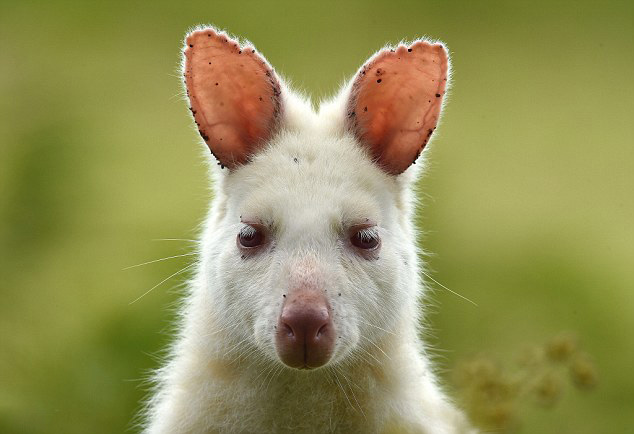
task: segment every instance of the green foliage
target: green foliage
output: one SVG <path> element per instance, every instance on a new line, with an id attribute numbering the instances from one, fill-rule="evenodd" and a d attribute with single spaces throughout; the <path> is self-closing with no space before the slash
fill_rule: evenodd
<path id="1" fill-rule="evenodd" d="M 0 433 L 112 433 L 132 428 L 147 388 L 146 377 L 168 342 L 185 273 L 174 277 L 133 303 L 143 293 L 193 260 L 189 255 L 124 271 L 130 265 L 192 251 L 188 241 L 151 241 L 166 238 L 195 238 L 209 200 L 203 151 L 183 100 L 178 66 L 182 35 L 191 25 L 210 22 L 253 41 L 281 73 L 317 99 L 330 93 L 382 44 L 427 35 L 445 40 L 453 53 L 454 81 L 446 114 L 429 151 L 430 171 L 421 181 L 423 246 L 436 255 L 427 258 L 435 279 L 478 303 L 478 308 L 440 288 L 427 301 L 434 346 L 449 351 L 439 363 L 444 369 L 482 351 L 506 355 L 523 342 L 539 342 L 559 329 L 574 330 L 593 359 L 575 358 L 562 347 L 552 353 L 573 371 L 575 384 L 593 384 L 595 365 L 602 379 L 593 394 L 557 394 L 569 380 L 544 372 L 535 399 L 559 404 L 549 413 L 528 405 L 521 412 L 522 432 L 557 433 L 625 433 L 634 423 L 634 375 L 634 342 L 627 333 L 634 328 L 634 146 L 634 80 L 634 5 L 626 2 L 360 2 L 218 2 L 130 1 L 88 2 L 27 0 L 0 4 L 0 291 Z M 484 388 L 497 406 L 489 416 L 501 420 L 516 413 L 514 388 L 494 381 Z M 496 378 L 499 365 L 473 366 Z"/>
<path id="2" fill-rule="evenodd" d="M 554 336 L 546 345 L 527 348 L 513 365 L 505 366 L 493 357 L 486 354 L 460 361 L 453 372 L 458 401 L 467 412 L 471 421 L 485 432 L 515 432 L 521 429 L 522 412 L 528 405 L 535 404 L 543 408 L 552 409 L 564 395 L 567 378 L 577 388 L 583 390 L 593 389 L 597 382 L 597 374 L 596 369 L 589 356 L 578 348 L 575 338 L 569 335 Z"/>

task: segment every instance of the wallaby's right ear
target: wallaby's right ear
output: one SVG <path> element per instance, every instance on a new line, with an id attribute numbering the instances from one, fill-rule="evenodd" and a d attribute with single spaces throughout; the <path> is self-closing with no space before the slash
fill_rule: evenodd
<path id="1" fill-rule="evenodd" d="M 221 165 L 233 169 L 244 163 L 271 137 L 278 122 L 281 112 L 280 84 L 273 70 L 264 58 L 257 54 L 252 47 L 240 47 L 237 42 L 211 28 L 193 32 L 187 36 L 186 41 L 184 73 L 187 92 L 193 116 L 202 137 Z"/>

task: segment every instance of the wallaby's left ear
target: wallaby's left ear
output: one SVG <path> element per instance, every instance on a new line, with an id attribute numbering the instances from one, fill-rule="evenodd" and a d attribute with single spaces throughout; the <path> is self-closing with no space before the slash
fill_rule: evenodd
<path id="1" fill-rule="evenodd" d="M 378 164 L 387 172 L 394 175 L 400 174 L 413 164 L 429 141 L 439 119 L 447 84 L 449 64 L 447 52 L 441 44 L 433 44 L 420 40 L 408 47 L 401 45 L 393 50 L 383 50 L 371 58 L 360 70 L 353 82 L 347 108 L 348 126 L 356 135 L 363 146 L 367 147 Z"/>

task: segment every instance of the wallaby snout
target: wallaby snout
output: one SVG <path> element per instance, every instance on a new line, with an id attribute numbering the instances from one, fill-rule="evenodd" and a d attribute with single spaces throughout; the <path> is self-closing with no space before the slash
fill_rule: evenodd
<path id="1" fill-rule="evenodd" d="M 329 361 L 333 352 L 335 341 L 335 332 L 329 305 L 325 295 L 320 291 L 312 289 L 298 289 L 287 296 L 278 321 L 276 336 L 276 349 L 279 357 L 288 366 L 300 369 L 311 369 L 323 366 Z"/>

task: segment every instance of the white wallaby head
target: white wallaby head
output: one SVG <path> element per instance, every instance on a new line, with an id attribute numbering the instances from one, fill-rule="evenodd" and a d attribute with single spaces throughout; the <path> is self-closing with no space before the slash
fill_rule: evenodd
<path id="1" fill-rule="evenodd" d="M 249 354 L 292 368 L 309 369 L 363 359 L 366 350 L 387 333 L 415 340 L 420 290 L 415 232 L 411 223 L 411 183 L 415 170 L 412 166 L 428 143 L 439 120 L 449 72 L 447 52 L 441 44 L 418 40 L 411 44 L 384 49 L 368 60 L 338 96 L 315 112 L 307 101 L 291 92 L 267 61 L 250 45 L 240 43 L 209 27 L 192 32 L 186 39 L 184 73 L 191 110 L 201 135 L 221 167 L 215 167 L 215 195 L 202 246 L 202 259 L 196 290 L 206 292 L 206 312 L 213 311 L 216 327 L 231 336 L 231 341 L 251 350 Z"/>

